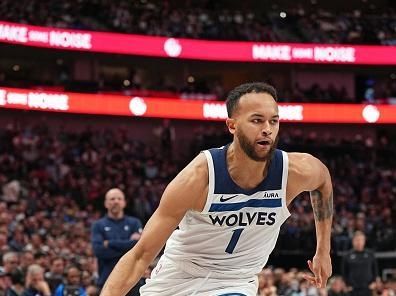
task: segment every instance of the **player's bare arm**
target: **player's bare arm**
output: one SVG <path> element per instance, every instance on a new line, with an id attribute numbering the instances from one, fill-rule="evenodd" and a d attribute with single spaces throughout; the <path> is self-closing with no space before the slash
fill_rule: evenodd
<path id="1" fill-rule="evenodd" d="M 328 279 L 332 272 L 330 253 L 330 245 L 331 229 L 333 213 L 333 194 L 331 178 L 327 167 L 319 160 L 311 155 L 303 153 L 289 153 L 289 176 L 287 188 L 287 199 L 289 204 L 294 197 L 304 191 L 309 191 L 315 220 L 317 243 L 316 253 L 312 261 L 308 261 L 309 268 L 313 272 L 314 276 L 306 276 L 306 279 L 320 287 L 325 287 Z"/>
<path id="2" fill-rule="evenodd" d="M 140 239 L 133 249 L 127 252 L 120 260 L 115 267 L 107 280 L 101 293 L 101 296 L 123 296 L 135 285 L 144 273 L 146 269 L 162 249 L 169 237 L 178 225 L 188 210 L 193 210 L 202 211 L 205 204 L 208 190 L 208 171 L 206 158 L 202 152 L 188 166 L 182 170 L 168 186 L 165 190 L 158 208 L 147 223 Z"/>

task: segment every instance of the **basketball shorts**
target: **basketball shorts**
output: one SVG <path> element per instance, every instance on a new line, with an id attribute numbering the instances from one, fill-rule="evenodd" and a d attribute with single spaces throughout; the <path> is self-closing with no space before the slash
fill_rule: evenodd
<path id="1" fill-rule="evenodd" d="M 162 256 L 157 265 L 153 270 L 151 274 L 151 278 L 146 280 L 146 284 L 140 288 L 140 295 L 143 296 L 256 296 L 258 288 L 258 280 L 257 276 L 246 278 L 237 278 L 212 272 L 192 264 L 184 262 L 176 262 L 167 258 Z"/>

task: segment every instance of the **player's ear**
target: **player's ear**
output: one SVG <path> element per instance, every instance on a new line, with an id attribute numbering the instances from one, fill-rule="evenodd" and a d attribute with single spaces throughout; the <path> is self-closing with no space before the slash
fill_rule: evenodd
<path id="1" fill-rule="evenodd" d="M 235 132 L 235 126 L 236 120 L 233 118 L 227 118 L 226 120 L 226 124 L 231 134 L 234 134 Z"/>

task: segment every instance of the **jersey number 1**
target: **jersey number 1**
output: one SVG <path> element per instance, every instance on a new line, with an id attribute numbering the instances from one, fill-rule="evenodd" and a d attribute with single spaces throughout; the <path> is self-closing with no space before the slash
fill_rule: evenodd
<path id="1" fill-rule="evenodd" d="M 234 250 L 244 228 L 240 228 L 233 231 L 233 234 L 229 243 L 225 251 L 226 252 L 230 254 L 232 254 Z"/>

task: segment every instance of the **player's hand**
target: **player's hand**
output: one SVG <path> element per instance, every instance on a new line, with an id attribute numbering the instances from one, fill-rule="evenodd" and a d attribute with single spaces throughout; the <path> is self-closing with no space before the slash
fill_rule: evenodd
<path id="1" fill-rule="evenodd" d="M 313 274 L 313 276 L 308 274 L 304 275 L 304 279 L 305 279 L 313 285 L 314 285 L 318 288 L 325 288 L 327 283 L 328 278 L 331 276 L 332 272 L 332 268 L 331 259 L 329 254 L 319 254 L 317 253 L 314 257 L 312 261 L 310 260 L 307 261 L 309 269 Z"/>
<path id="2" fill-rule="evenodd" d="M 136 232 L 135 232 L 131 235 L 130 239 L 132 240 L 136 240 L 136 241 L 140 239 L 141 235 L 140 233 Z"/>

